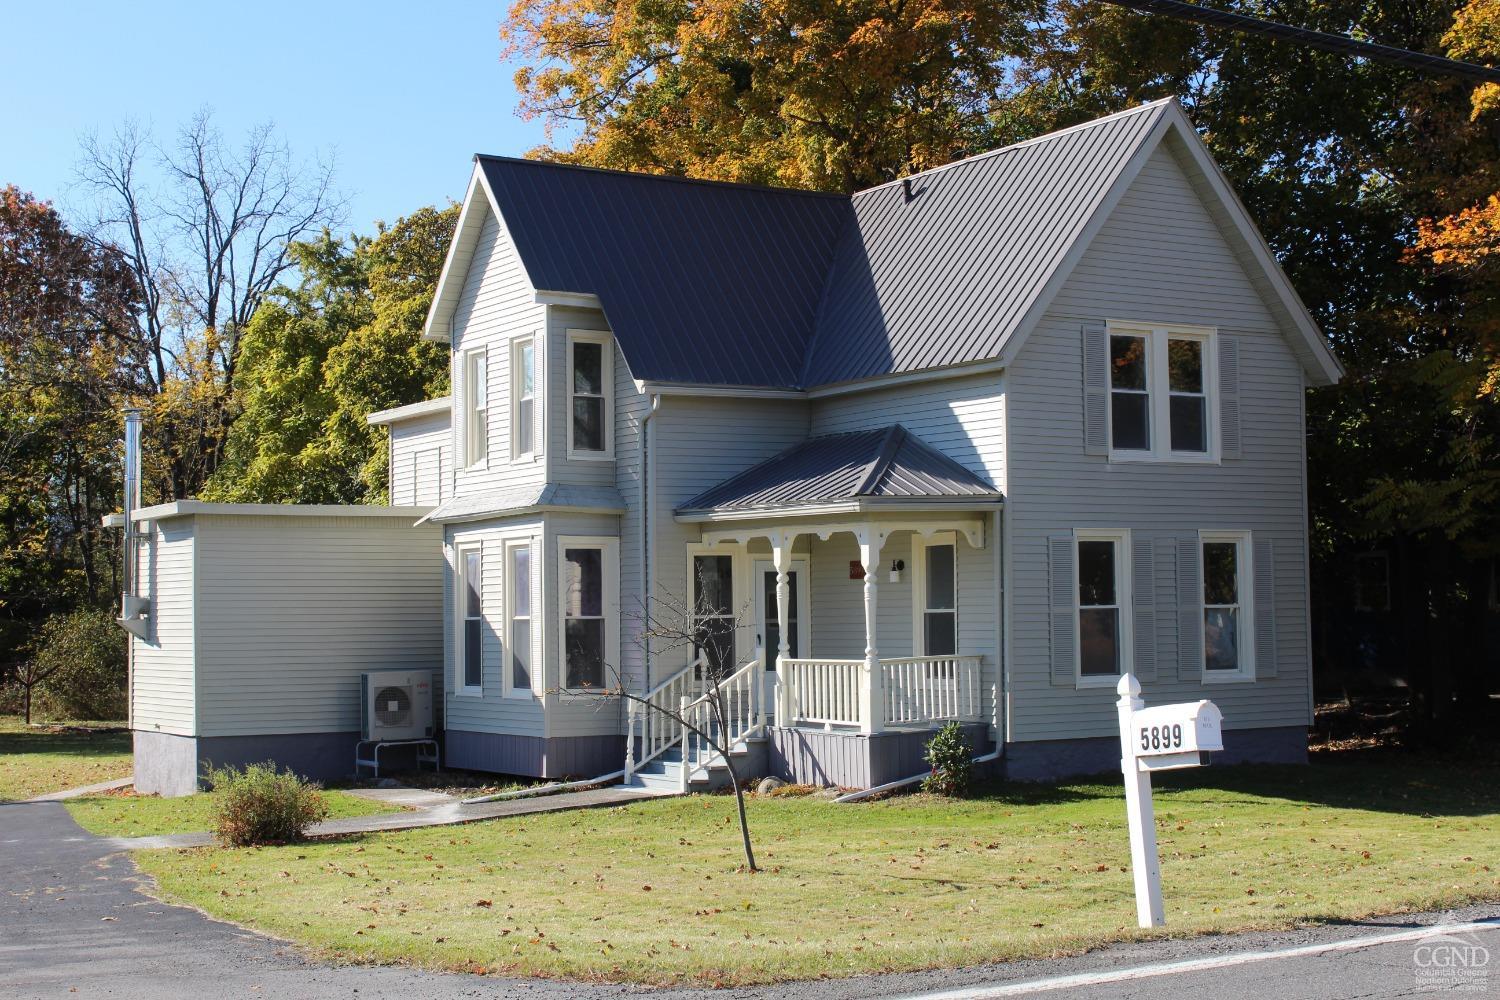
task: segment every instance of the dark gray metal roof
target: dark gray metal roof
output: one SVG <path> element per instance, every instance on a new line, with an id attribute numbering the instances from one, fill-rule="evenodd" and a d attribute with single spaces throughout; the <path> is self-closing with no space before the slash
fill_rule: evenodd
<path id="1" fill-rule="evenodd" d="M 629 173 L 507 158 L 479 157 L 480 164 L 534 288 L 597 295 L 634 376 L 646 380 L 769 387 L 797 386 L 836 241 L 852 215 L 848 197 Z"/>
<path id="2" fill-rule="evenodd" d="M 854 223 L 840 241 L 801 382 L 808 387 L 995 358 L 1111 188 L 1124 166 L 1168 110 L 1168 103 L 1159 102 L 855 194 L 853 198 Z"/>
<path id="3" fill-rule="evenodd" d="M 810 438 L 692 498 L 678 508 L 678 513 L 770 509 L 866 499 L 911 500 L 1000 499 L 1000 492 L 953 459 L 924 442 L 900 425 Z"/>

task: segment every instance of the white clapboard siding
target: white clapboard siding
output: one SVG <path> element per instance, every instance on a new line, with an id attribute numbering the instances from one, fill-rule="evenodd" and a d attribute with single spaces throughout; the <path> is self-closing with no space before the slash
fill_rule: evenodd
<path id="1" fill-rule="evenodd" d="M 390 427 L 390 503 L 395 506 L 434 506 L 447 498 L 451 491 L 453 471 L 451 430 L 448 412 L 393 422 Z"/>
<path id="2" fill-rule="evenodd" d="M 441 530 L 435 526 L 414 527 L 410 516 L 197 515 L 197 661 L 198 735 L 219 736 L 357 731 L 360 725 L 359 673 L 370 670 L 440 670 L 442 659 L 442 577 Z"/>
<path id="3" fill-rule="evenodd" d="M 457 471 L 455 495 L 467 495 L 540 483 L 546 478 L 544 461 L 511 462 L 509 391 L 511 342 L 516 337 L 543 333 L 546 307 L 537 304 L 515 247 L 499 219 L 491 215 L 483 225 L 453 318 L 451 366 L 454 432 L 452 438 Z M 469 386 L 465 386 L 465 353 L 475 348 L 487 348 L 488 416 L 487 458 L 483 468 L 465 468 L 468 453 L 463 440 Z"/>
<path id="4" fill-rule="evenodd" d="M 132 640 L 132 723 L 135 729 L 191 736 L 195 731 L 194 665 L 195 661 L 194 527 L 191 521 L 175 520 L 147 525 L 137 559 L 139 594 L 150 602 L 147 637 Z"/>
<path id="5" fill-rule="evenodd" d="M 1124 528 L 1155 538 L 1157 678 L 1144 686 L 1147 703 L 1211 698 L 1222 707 L 1228 729 L 1304 725 L 1309 723 L 1306 553 L 1302 370 L 1262 298 L 1195 193 L 1188 176 L 1169 146 L 1162 146 L 1121 200 L 1007 373 L 1008 413 L 1007 513 L 1012 531 L 1011 739 L 1028 740 L 1110 736 L 1117 725 L 1112 689 L 1056 687 L 1049 679 L 1047 536 L 1079 527 Z M 1215 465 L 1116 463 L 1085 453 L 1081 328 L 1102 318 L 1211 326 L 1239 341 L 1241 457 Z M 1178 627 L 1174 539 L 1201 529 L 1244 529 L 1275 541 L 1277 677 L 1239 685 L 1179 681 L 1175 643 Z"/>
<path id="6" fill-rule="evenodd" d="M 849 432 L 898 424 L 1004 491 L 1005 477 L 1004 385 L 1001 372 L 955 377 L 819 399 L 811 406 L 811 434 L 818 435 Z"/>

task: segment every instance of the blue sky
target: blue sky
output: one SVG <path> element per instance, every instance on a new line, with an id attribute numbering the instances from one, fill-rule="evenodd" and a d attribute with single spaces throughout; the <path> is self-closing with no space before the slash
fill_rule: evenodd
<path id="1" fill-rule="evenodd" d="M 514 67 L 502 64 L 497 29 L 508 0 L 430 0 L 426 3 L 259 0 L 238 4 L 144 0 L 129 3 L 70 0 L 5 0 L 0 3 L 0 52 L 10 113 L 0 131 L 0 184 L 13 183 L 67 210 L 82 200 L 81 192 L 70 195 L 81 132 L 96 129 L 103 134 L 130 117 L 150 126 L 163 142 L 200 107 L 209 106 L 226 138 L 237 139 L 255 124 L 271 121 L 298 156 L 333 151 L 337 160 L 337 184 L 348 200 L 348 228 L 366 232 L 417 207 L 462 198 L 474 152 L 518 155 L 543 141 L 541 122 L 522 122 L 515 114 Z"/>

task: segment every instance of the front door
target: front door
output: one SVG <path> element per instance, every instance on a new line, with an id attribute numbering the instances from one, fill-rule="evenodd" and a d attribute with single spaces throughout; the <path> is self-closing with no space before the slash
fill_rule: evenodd
<path id="1" fill-rule="evenodd" d="M 771 562 L 759 561 L 755 563 L 755 618 L 758 640 L 763 644 L 767 667 L 764 696 L 768 716 L 774 716 L 775 700 L 775 666 L 781 640 L 777 613 L 776 590 L 777 573 Z M 788 655 L 793 658 L 808 656 L 809 620 L 808 568 L 806 559 L 793 559 L 789 574 L 788 624 Z"/>

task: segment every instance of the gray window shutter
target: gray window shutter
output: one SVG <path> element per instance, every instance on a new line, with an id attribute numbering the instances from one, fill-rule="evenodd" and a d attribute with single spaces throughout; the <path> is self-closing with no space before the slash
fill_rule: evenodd
<path id="1" fill-rule="evenodd" d="M 1178 676 L 1181 681 L 1201 682 L 1204 660 L 1202 593 L 1199 542 L 1197 534 L 1180 536 L 1177 543 L 1178 585 Z"/>
<path id="2" fill-rule="evenodd" d="M 1239 385 L 1240 381 L 1239 340 L 1232 337 L 1220 337 L 1218 344 L 1218 361 L 1221 457 L 1227 459 L 1239 459 L 1242 452 Z"/>
<path id="3" fill-rule="evenodd" d="M 1051 668 L 1051 681 L 1054 685 L 1072 687 L 1076 685 L 1076 596 L 1074 562 L 1075 558 L 1074 540 L 1070 534 L 1057 534 L 1048 537 Z"/>
<path id="4" fill-rule="evenodd" d="M 1157 647 L 1156 598 L 1156 579 L 1153 538 L 1133 535 L 1131 561 L 1133 673 L 1142 682 L 1155 680 L 1157 675 L 1156 651 Z"/>
<path id="5" fill-rule="evenodd" d="M 1275 601 L 1275 547 L 1273 539 L 1256 537 L 1253 543 L 1253 617 L 1255 652 L 1255 677 L 1268 678 L 1277 676 L 1277 655 Z"/>
<path id="6" fill-rule="evenodd" d="M 1159 600 L 1157 663 L 1158 675 L 1164 677 L 1175 676 L 1179 657 L 1178 631 L 1179 625 L 1174 610 L 1177 606 L 1177 562 L 1178 542 L 1174 537 L 1159 537 L 1156 543 L 1156 559 L 1160 585 Z"/>
<path id="7" fill-rule="evenodd" d="M 1106 324 L 1098 321 L 1090 321 L 1083 324 L 1084 452 L 1090 455 L 1107 455 L 1109 451 L 1108 420 L 1110 376 L 1109 371 L 1109 345 Z"/>

